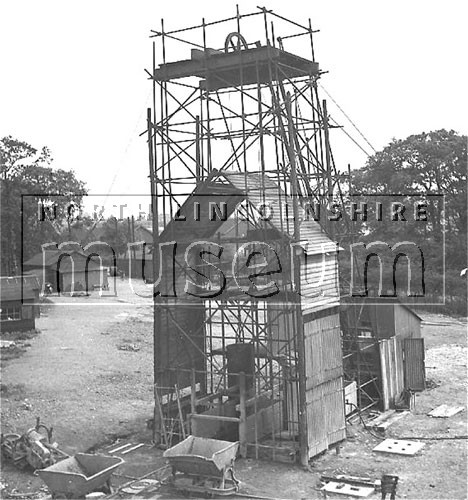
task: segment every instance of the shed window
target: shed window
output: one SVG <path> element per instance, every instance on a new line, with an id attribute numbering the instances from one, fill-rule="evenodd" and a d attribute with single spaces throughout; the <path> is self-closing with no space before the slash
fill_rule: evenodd
<path id="1" fill-rule="evenodd" d="M 3 321 L 10 321 L 17 320 L 21 319 L 21 307 L 19 306 L 12 306 L 8 307 L 2 307 L 0 310 L 0 319 Z"/>

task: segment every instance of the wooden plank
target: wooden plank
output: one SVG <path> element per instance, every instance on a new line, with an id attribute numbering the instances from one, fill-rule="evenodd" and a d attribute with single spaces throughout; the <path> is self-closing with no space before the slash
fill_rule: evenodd
<path id="1" fill-rule="evenodd" d="M 403 351 L 402 342 L 398 337 L 394 337 L 395 357 L 395 376 L 396 384 L 394 396 L 394 400 L 399 397 L 403 392 L 405 388 L 404 381 L 404 370 Z"/>
<path id="2" fill-rule="evenodd" d="M 196 373 L 194 368 L 192 368 L 191 373 L 191 392 L 190 396 L 191 400 L 191 412 L 192 414 L 196 413 L 197 398 L 196 395 L 197 394 L 196 387 Z"/>
<path id="3" fill-rule="evenodd" d="M 428 417 L 429 416 L 436 418 L 448 418 L 453 416 L 463 411 L 464 407 L 460 406 L 456 407 L 457 406 L 449 406 L 445 404 L 442 404 L 434 409 L 428 413 Z"/>
<path id="4" fill-rule="evenodd" d="M 114 449 L 108 451 L 107 453 L 112 454 L 124 449 L 130 446 L 132 446 L 132 443 L 127 443 L 127 444 L 120 446 Z"/>
<path id="5" fill-rule="evenodd" d="M 237 431 L 238 422 L 227 422 L 216 419 L 202 418 L 205 416 L 219 416 L 219 412 L 223 412 L 221 416 L 237 418 L 236 412 L 234 406 L 225 405 L 221 410 L 219 407 L 213 407 L 198 415 L 194 413 L 194 417 L 188 416 L 188 421 L 190 422 L 191 434 L 198 437 L 217 438 L 225 431 Z"/>
<path id="6" fill-rule="evenodd" d="M 234 422 L 239 423 L 240 419 L 236 417 L 231 417 L 218 415 L 198 414 L 190 414 L 189 416 L 191 420 L 211 420 L 223 422 Z"/>
<path id="7" fill-rule="evenodd" d="M 239 429 L 239 443 L 240 441 L 239 450 L 240 456 L 245 459 L 247 455 L 247 441 L 246 418 L 246 386 L 245 373 L 241 372 L 239 375 L 239 388 L 240 400 L 239 404 L 240 408 Z"/>
<path id="8" fill-rule="evenodd" d="M 335 476 L 326 474 L 322 474 L 319 479 L 324 482 L 331 482 L 329 481 L 338 482 L 345 482 L 349 484 L 360 486 L 365 486 L 375 488 L 376 486 L 380 486 L 380 480 L 374 480 L 369 477 L 352 476 L 344 474 L 340 474 Z"/>
<path id="9" fill-rule="evenodd" d="M 397 412 L 394 410 L 389 410 L 365 425 L 371 428 L 380 431 L 384 431 L 394 423 L 410 413 L 409 411 Z"/>
<path id="10" fill-rule="evenodd" d="M 140 443 L 130 448 L 125 450 L 126 451 L 121 452 L 122 455 L 124 455 L 135 450 L 140 448 L 141 447 L 145 446 L 145 443 Z"/>
<path id="11" fill-rule="evenodd" d="M 270 406 L 260 409 L 255 413 L 246 417 L 246 441 L 250 444 L 255 443 L 267 436 L 271 436 L 276 431 L 281 428 L 281 424 L 280 420 L 281 414 L 281 402 L 277 401 Z M 286 431 L 287 435 L 290 435 L 289 431 Z"/>
<path id="12" fill-rule="evenodd" d="M 390 405 L 389 398 L 388 375 L 386 352 L 387 352 L 387 341 L 383 340 L 379 342 L 379 351 L 381 370 L 381 376 L 382 398 L 382 406 L 385 411 L 389 409 Z"/>

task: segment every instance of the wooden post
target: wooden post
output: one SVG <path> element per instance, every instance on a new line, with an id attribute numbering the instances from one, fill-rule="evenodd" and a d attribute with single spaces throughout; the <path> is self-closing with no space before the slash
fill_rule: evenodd
<path id="1" fill-rule="evenodd" d="M 196 161 L 196 179 L 197 185 L 201 180 L 201 172 L 200 149 L 200 117 L 196 115 L 195 126 L 196 126 L 195 135 L 196 157 L 195 155 Z"/>
<path id="2" fill-rule="evenodd" d="M 161 403 L 158 392 L 158 387 L 156 383 L 154 385 L 154 390 L 155 408 L 154 412 L 153 433 L 153 441 L 155 444 L 159 444 L 155 438 L 157 430 L 157 422 L 156 415 L 160 421 L 160 425 L 159 426 L 160 430 L 160 434 L 163 438 L 163 443 L 168 446 L 168 439 L 165 426 L 163 411 Z"/>
<path id="3" fill-rule="evenodd" d="M 159 267 L 159 240 L 158 219 L 159 221 L 156 181 L 156 168 L 155 168 L 153 128 L 151 112 L 151 108 L 147 108 L 147 135 L 148 141 L 149 163 L 151 203 L 152 222 L 153 244 L 152 260 L 153 268 L 153 342 L 153 363 L 154 383 L 158 384 L 158 373 L 160 350 L 160 325 L 161 321 L 160 310 L 157 303 L 157 296 L 155 288 L 158 279 Z M 153 433 L 153 441 L 156 442 L 156 435 L 158 427 L 165 432 L 164 425 L 164 420 L 161 420 L 158 426 L 158 419 L 164 415 L 157 410 L 158 401 L 155 402 Z M 155 397 L 157 396 L 155 388 Z"/>
<path id="4" fill-rule="evenodd" d="M 305 352 L 305 345 L 303 321 L 301 303 L 301 268 L 300 255 L 296 254 L 293 255 L 294 263 L 294 281 L 296 302 L 295 307 L 297 348 L 298 354 L 298 365 L 297 369 L 299 377 L 299 400 L 298 404 L 299 410 L 299 435 L 300 457 L 301 466 L 308 466 L 309 453 L 307 420 L 306 385 Z M 291 109 L 291 97 L 289 91 L 286 96 L 286 106 L 288 121 L 288 154 L 290 162 L 291 174 L 291 191 L 293 203 L 294 227 L 294 242 L 300 242 L 300 236 L 299 206 L 294 145 L 294 132 Z M 299 247 L 293 246 L 292 252 L 300 251 Z"/>
<path id="5" fill-rule="evenodd" d="M 329 207 L 333 201 L 333 185 L 332 174 L 331 159 L 329 139 L 329 126 L 328 119 L 327 104 L 326 100 L 322 100 L 323 114 L 323 122 L 325 141 L 326 164 L 327 180 L 327 200 Z M 329 233 L 332 240 L 335 233 L 333 226 L 333 224 L 329 224 Z"/>
<path id="6" fill-rule="evenodd" d="M 180 393 L 177 384 L 175 384 L 175 395 L 177 400 L 177 404 L 180 424 L 182 434 L 182 438 L 185 439 L 186 437 L 185 424 L 180 398 Z"/>
<path id="7" fill-rule="evenodd" d="M 194 368 L 192 368 L 191 373 L 191 413 L 194 414 L 196 413 L 197 400 L 196 395 L 196 373 Z"/>
<path id="8" fill-rule="evenodd" d="M 134 215 L 132 215 L 131 218 L 131 239 L 132 243 L 135 243 L 135 226 Z M 132 246 L 133 250 L 133 258 L 135 261 L 136 257 L 136 250 L 134 246 Z"/>
<path id="9" fill-rule="evenodd" d="M 239 375 L 239 389 L 240 397 L 239 406 L 240 410 L 239 431 L 240 450 L 240 454 L 242 458 L 246 458 L 247 454 L 246 429 L 246 386 L 245 373 L 241 372 Z"/>

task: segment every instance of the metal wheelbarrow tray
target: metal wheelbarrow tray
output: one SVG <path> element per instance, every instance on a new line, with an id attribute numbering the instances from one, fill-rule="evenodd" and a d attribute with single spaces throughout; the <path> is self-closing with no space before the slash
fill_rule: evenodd
<path id="1" fill-rule="evenodd" d="M 71 457 L 44 469 L 38 470 L 38 474 L 48 487 L 52 494 L 52 498 L 84 498 L 86 494 L 90 493 L 100 488 L 106 493 L 110 493 L 110 478 L 112 473 L 125 461 L 118 457 L 79 453 Z"/>
<path id="2" fill-rule="evenodd" d="M 235 478 L 233 468 L 240 442 L 233 442 L 190 436 L 173 447 L 165 451 L 163 455 L 168 461 L 172 469 L 172 480 L 176 488 L 191 492 L 216 494 L 221 495 L 228 495 L 236 493 L 239 488 L 239 481 Z"/>

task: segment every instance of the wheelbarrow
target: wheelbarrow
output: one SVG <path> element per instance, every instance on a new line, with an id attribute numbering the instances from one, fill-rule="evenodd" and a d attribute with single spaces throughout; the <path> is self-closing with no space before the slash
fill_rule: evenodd
<path id="1" fill-rule="evenodd" d="M 37 473 L 48 487 L 52 494 L 52 498 L 65 498 L 69 499 L 84 498 L 86 494 L 100 490 L 106 493 L 111 493 L 110 476 L 125 461 L 118 457 L 79 453 L 74 456 L 41 470 L 38 470 Z"/>
<path id="2" fill-rule="evenodd" d="M 239 442 L 231 442 L 205 438 L 190 436 L 181 442 L 164 452 L 163 456 L 167 459 L 172 469 L 172 475 L 170 480 L 177 489 L 188 492 L 202 493 L 210 495 L 233 495 L 239 490 L 239 483 L 234 474 L 234 463 L 239 446 Z"/>

